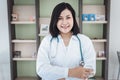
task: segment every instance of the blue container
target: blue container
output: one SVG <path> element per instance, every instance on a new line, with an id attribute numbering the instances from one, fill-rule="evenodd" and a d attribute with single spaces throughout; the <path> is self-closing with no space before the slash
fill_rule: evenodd
<path id="1" fill-rule="evenodd" d="M 88 21 L 95 21 L 96 20 L 95 15 L 96 14 L 88 14 Z"/>
<path id="2" fill-rule="evenodd" d="M 89 19 L 89 14 L 82 14 L 82 21 L 88 21 Z"/>

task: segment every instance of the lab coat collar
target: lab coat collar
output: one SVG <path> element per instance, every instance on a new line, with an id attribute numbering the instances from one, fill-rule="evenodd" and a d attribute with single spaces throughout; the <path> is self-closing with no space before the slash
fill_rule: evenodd
<path id="1" fill-rule="evenodd" d="M 76 36 L 77 35 L 72 35 L 71 39 L 76 40 L 78 40 Z M 62 39 L 61 35 L 59 33 L 58 38 L 58 39 Z"/>

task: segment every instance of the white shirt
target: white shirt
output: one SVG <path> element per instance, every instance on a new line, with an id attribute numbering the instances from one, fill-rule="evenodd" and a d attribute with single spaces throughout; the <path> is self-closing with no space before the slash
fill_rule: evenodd
<path id="1" fill-rule="evenodd" d="M 64 44 L 62 37 L 59 34 L 58 38 L 53 38 L 51 37 L 53 36 L 49 35 L 45 37 L 42 41 L 38 51 L 37 59 L 36 70 L 38 75 L 42 77 L 43 80 L 57 80 L 61 78 L 65 78 L 65 80 L 81 80 L 77 78 L 68 77 L 68 72 L 69 68 L 73 68 L 79 66 L 80 61 L 81 61 L 80 44 L 78 39 L 74 34 L 71 38 L 68 46 L 66 47 Z M 93 69 L 94 75 L 96 71 L 96 54 L 92 43 L 90 39 L 86 36 L 82 34 L 78 34 L 77 36 L 78 36 L 81 42 L 82 53 L 83 55 L 85 65 L 83 66 L 87 68 L 90 67 Z"/>

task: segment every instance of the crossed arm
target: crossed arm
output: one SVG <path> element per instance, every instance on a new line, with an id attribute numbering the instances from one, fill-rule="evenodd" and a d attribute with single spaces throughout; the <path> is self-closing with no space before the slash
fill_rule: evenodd
<path id="1" fill-rule="evenodd" d="M 92 72 L 93 70 L 81 67 L 77 67 L 75 68 L 69 69 L 68 76 L 69 77 L 79 78 L 84 80 L 88 78 L 88 77 Z M 58 79 L 61 80 L 65 80 L 65 78 L 60 78 L 62 79 Z"/>

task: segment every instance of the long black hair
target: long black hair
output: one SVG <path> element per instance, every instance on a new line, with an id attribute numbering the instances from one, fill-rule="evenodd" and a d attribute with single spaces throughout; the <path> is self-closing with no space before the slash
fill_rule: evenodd
<path id="1" fill-rule="evenodd" d="M 71 5 L 68 3 L 63 2 L 61 3 L 60 3 L 57 5 L 56 6 L 53 10 L 50 23 L 49 31 L 52 36 L 53 37 L 57 37 L 60 32 L 59 31 L 57 27 L 57 25 L 58 19 L 60 15 L 63 10 L 68 9 L 72 14 L 73 20 L 74 24 L 73 22 L 73 27 L 71 31 L 72 31 L 73 35 L 77 35 L 79 32 L 80 34 L 80 32 L 76 19 L 75 12 Z"/>

